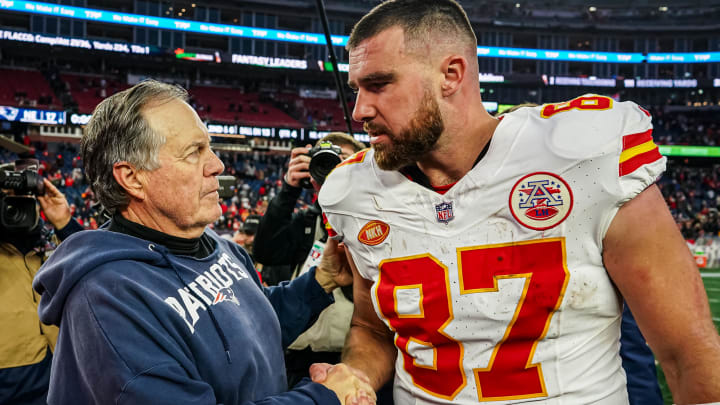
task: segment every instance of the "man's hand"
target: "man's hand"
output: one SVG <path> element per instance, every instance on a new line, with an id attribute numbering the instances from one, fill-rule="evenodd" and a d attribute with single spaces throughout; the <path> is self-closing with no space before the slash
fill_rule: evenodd
<path id="1" fill-rule="evenodd" d="M 306 178 L 310 178 L 309 169 L 310 157 L 307 155 L 312 145 L 309 144 L 305 147 L 298 147 L 291 150 L 291 157 L 288 166 L 288 170 L 285 176 L 285 182 L 294 187 L 301 187 L 300 182 Z"/>
<path id="2" fill-rule="evenodd" d="M 317 281 L 323 288 L 328 293 L 332 292 L 335 288 L 352 284 L 353 278 L 352 272 L 345 253 L 345 245 L 333 239 L 329 239 L 325 247 L 320 264 L 316 267 L 315 277 Z"/>
<path id="3" fill-rule="evenodd" d="M 369 383 L 369 378 L 362 371 L 353 368 L 341 363 L 334 365 L 326 363 L 316 363 L 310 366 L 309 374 L 313 382 L 319 383 L 336 393 L 342 405 L 372 405 L 376 403 L 377 398 L 375 393 Z"/>
<path id="4" fill-rule="evenodd" d="M 55 228 L 57 230 L 64 228 L 71 220 L 71 211 L 66 198 L 47 178 L 44 178 L 45 195 L 36 197 L 47 219 Z"/>

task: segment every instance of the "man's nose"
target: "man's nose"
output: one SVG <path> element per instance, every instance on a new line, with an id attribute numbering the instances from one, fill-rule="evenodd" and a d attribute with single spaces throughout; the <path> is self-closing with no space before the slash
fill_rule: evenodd
<path id="1" fill-rule="evenodd" d="M 363 122 L 368 121 L 374 118 L 376 114 L 376 110 L 373 104 L 370 96 L 360 90 L 357 95 L 356 101 L 353 110 L 352 117 L 355 121 L 359 122 Z"/>
<path id="2" fill-rule="evenodd" d="M 210 151 L 211 155 L 210 160 L 206 166 L 205 165 L 206 171 L 206 176 L 215 176 L 219 175 L 223 173 L 225 168 L 223 163 L 217 155 L 212 151 Z"/>

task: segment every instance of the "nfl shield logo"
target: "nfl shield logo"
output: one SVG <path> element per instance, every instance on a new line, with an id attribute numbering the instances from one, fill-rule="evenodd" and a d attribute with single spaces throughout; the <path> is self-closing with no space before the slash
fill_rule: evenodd
<path id="1" fill-rule="evenodd" d="M 437 221 L 443 223 L 448 224 L 448 222 L 454 219 L 453 206 L 453 202 L 445 202 L 435 205 L 436 215 Z"/>

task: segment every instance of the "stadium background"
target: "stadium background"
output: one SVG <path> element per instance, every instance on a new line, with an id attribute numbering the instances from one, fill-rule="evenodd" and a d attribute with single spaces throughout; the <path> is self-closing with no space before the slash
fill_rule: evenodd
<path id="1" fill-rule="evenodd" d="M 98 101 L 147 77 L 180 84 L 189 90 L 192 103 L 213 134 L 212 145 L 226 164 L 226 173 L 236 176 L 236 194 L 223 203 L 223 216 L 214 226 L 220 233 L 237 231 L 247 214 L 262 214 L 268 200 L 275 195 L 292 146 L 313 143 L 329 130 L 347 131 L 334 80 L 315 0 L 238 0 L 222 2 L 172 1 L 68 0 L 47 2 L 0 0 L 0 164 L 14 161 L 19 155 L 30 153 L 42 160 L 42 173 L 55 181 L 70 201 L 75 217 L 90 230 L 102 222 L 84 178 L 77 147 L 83 126 Z M 562 102 L 589 92 L 637 102 L 653 113 L 655 140 L 669 159 L 668 170 L 659 183 L 670 208 L 702 271 L 716 325 L 720 325 L 720 194 L 720 128 L 717 117 L 720 106 L 720 0 L 638 1 L 597 1 L 551 0 L 542 2 L 461 0 L 477 32 L 481 90 L 487 109 L 500 112 L 516 104 Z M 325 4 L 340 71 L 347 71 L 347 54 L 342 47 L 355 21 L 378 2 L 369 0 L 327 0 Z M 368 141 L 359 124 L 353 122 L 352 129 L 359 141 Z M 346 100 L 352 109 L 352 93 L 345 87 Z M 306 194 L 302 201 L 309 204 L 313 196 Z"/>

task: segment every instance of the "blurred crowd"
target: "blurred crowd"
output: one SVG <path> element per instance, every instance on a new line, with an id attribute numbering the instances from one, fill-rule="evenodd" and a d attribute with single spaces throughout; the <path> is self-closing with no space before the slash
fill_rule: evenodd
<path id="1" fill-rule="evenodd" d="M 684 166 L 675 162 L 670 162 L 668 169 L 658 183 L 669 207 L 684 237 L 691 241 L 713 237 L 717 237 L 720 231 L 720 217 L 717 212 L 720 207 L 720 196 L 717 191 L 720 184 L 720 163 L 704 167 Z"/>
<path id="2" fill-rule="evenodd" d="M 720 194 L 717 190 L 720 185 L 720 164 L 709 162 L 700 166 L 688 165 L 686 161 L 673 159 L 668 162 L 668 169 L 658 183 L 684 237 L 691 241 L 717 237 L 720 233 Z M 213 226 L 219 234 L 234 234 L 242 230 L 245 219 L 251 215 L 263 215 L 269 202 L 277 193 L 281 185 L 281 180 L 289 159 L 289 154 L 253 151 L 255 152 L 218 153 L 225 165 L 225 175 L 232 175 L 236 179 L 232 197 L 223 200 L 221 204 L 223 214 Z M 66 143 L 31 143 L 27 137 L 22 142 L 34 148 L 35 157 L 41 162 L 40 174 L 51 180 L 67 197 L 74 217 L 87 229 L 94 229 L 105 222 L 91 190 L 84 178 L 81 159 L 78 152 L 78 145 Z M 660 144 L 716 146 L 720 144 L 720 128 L 712 112 L 697 111 L 691 112 L 673 112 L 653 108 L 655 142 Z M 312 205 L 314 196 L 311 192 L 303 192 L 296 209 L 300 210 Z M 0 148 L 0 163 L 13 162 L 18 156 Z"/>
<path id="3" fill-rule="evenodd" d="M 232 197 L 222 200 L 221 205 L 223 215 L 212 225 L 219 234 L 232 234 L 242 229 L 242 224 L 249 215 L 263 215 L 269 201 L 276 195 L 281 183 L 281 179 L 290 155 L 251 152 L 247 153 L 219 154 L 225 165 L 225 175 L 232 175 L 236 179 Z M 32 144 L 35 150 L 34 157 L 40 161 L 39 173 L 53 182 L 67 198 L 74 218 L 87 229 L 95 229 L 104 222 L 103 215 L 84 176 L 78 150 L 78 145 L 66 143 L 54 143 L 50 144 L 38 142 Z M 14 153 L 0 148 L 0 164 L 13 162 L 19 157 Z M 298 209 L 304 209 L 313 202 L 313 194 L 304 193 L 298 203 Z"/>
<path id="4" fill-rule="evenodd" d="M 657 144 L 672 145 L 683 145 L 716 146 L 720 145 L 720 129 L 717 118 L 717 111 L 704 110 L 682 111 L 670 111 L 660 108 L 655 108 L 650 110 L 653 116 L 653 123 L 654 127 L 653 136 Z"/>

